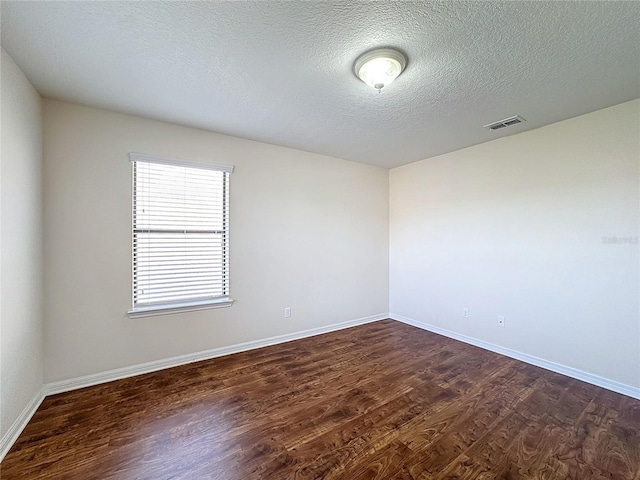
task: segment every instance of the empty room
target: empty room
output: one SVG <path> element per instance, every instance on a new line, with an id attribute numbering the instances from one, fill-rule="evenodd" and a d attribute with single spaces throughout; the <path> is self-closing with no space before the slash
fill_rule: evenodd
<path id="1" fill-rule="evenodd" d="M 1 0 L 0 207 L 0 475 L 1 480 L 278 480 L 451 479 L 640 480 L 640 2 L 578 1 L 41 1 Z"/>

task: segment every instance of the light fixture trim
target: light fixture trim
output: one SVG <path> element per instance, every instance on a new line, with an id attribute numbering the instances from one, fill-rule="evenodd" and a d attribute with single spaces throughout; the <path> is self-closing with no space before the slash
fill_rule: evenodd
<path id="1" fill-rule="evenodd" d="M 380 48 L 366 52 L 356 59 L 354 66 L 354 72 L 357 77 L 365 83 L 379 91 L 384 87 L 396 79 L 404 70 L 407 64 L 406 56 L 398 50 L 390 48 Z"/>

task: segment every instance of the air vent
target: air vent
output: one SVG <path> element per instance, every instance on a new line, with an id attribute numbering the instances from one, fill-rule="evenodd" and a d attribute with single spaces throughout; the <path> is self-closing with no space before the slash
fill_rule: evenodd
<path id="1" fill-rule="evenodd" d="M 484 126 L 483 128 L 487 128 L 490 130 L 496 130 L 524 122 L 525 121 L 522 117 L 518 116 L 514 116 L 502 120 L 497 122 L 491 123 Z"/>

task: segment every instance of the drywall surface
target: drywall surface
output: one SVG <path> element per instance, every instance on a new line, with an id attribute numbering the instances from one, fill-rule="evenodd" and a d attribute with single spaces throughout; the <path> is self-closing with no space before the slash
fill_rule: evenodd
<path id="1" fill-rule="evenodd" d="M 43 386 L 43 371 L 42 268 L 43 264 L 42 243 L 42 141 L 41 98 L 8 54 L 2 48 L 1 61 L 1 85 L 0 220 L 0 262 L 0 406 L 0 438 L 6 433 Z"/>
<path id="2" fill-rule="evenodd" d="M 388 312 L 388 170 L 352 162 L 52 100 L 44 100 L 45 225 L 45 308 L 46 382 L 52 382 L 166 358 L 329 325 Z M 232 307 L 143 318 L 129 319 L 125 313 L 131 308 L 131 171 L 128 152 L 137 152 L 200 162 L 235 165 L 231 180 L 230 216 L 231 296 L 236 302 Z M 284 307 L 292 308 L 292 318 L 284 318 Z"/>
<path id="3" fill-rule="evenodd" d="M 390 313 L 421 322 L 577 369 L 637 388 L 640 382 L 639 245 L 640 99 L 547 126 L 390 170 Z M 497 316 L 505 315 L 505 328 L 498 327 Z M 469 308 L 469 317 L 463 317 L 463 308 Z"/>
<path id="4" fill-rule="evenodd" d="M 477 127 L 525 111 L 528 122 L 513 128 L 522 131 L 630 100 L 640 95 L 640 9 L 637 1 L 385 1 L 338 1 L 2 1 L 2 42 L 44 96 L 205 129 L 381 166 L 396 166 L 487 141 L 507 132 L 489 132 Z M 408 67 L 396 81 L 379 93 L 358 80 L 352 69 L 357 57 L 375 46 L 396 46 L 408 56 Z"/>

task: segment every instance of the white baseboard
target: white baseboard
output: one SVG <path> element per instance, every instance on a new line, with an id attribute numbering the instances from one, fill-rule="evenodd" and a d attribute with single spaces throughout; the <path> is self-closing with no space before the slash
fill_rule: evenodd
<path id="1" fill-rule="evenodd" d="M 8 430 L 0 439 L 0 463 L 3 459 L 18 438 L 41 404 L 45 397 L 45 389 L 44 385 L 34 396 Z"/>
<path id="2" fill-rule="evenodd" d="M 24 429 L 46 396 L 152 372 L 181 365 L 287 342 L 369 323 L 389 318 L 500 354 L 616 392 L 640 400 L 640 389 L 579 370 L 506 348 L 395 314 L 383 313 L 376 315 L 279 336 L 248 342 L 131 366 L 62 381 L 46 384 L 37 393 L 5 434 L 0 439 L 0 463 Z"/>
<path id="3" fill-rule="evenodd" d="M 141 364 L 121 368 L 99 373 L 51 383 L 45 384 L 26 407 L 7 432 L 0 439 L 0 462 L 4 458 L 32 417 L 46 396 L 65 392 L 138 375 L 186 364 L 264 347 L 348 328 L 389 318 L 387 312 L 380 314 L 293 333 L 233 345 Z"/>
<path id="4" fill-rule="evenodd" d="M 376 315 L 292 333 L 233 345 L 145 363 L 51 383 L 45 385 L 45 395 L 51 395 L 139 375 L 199 361 L 205 360 L 282 343 L 339 330 L 377 321 L 388 318 L 388 312 Z"/>
<path id="5" fill-rule="evenodd" d="M 576 379 L 634 398 L 640 399 L 640 388 L 635 387 L 618 382 L 577 369 L 543 359 L 524 353 L 460 334 L 446 329 L 421 322 L 396 314 L 390 313 L 389 318 L 456 340 L 469 344 L 503 355 Z"/>

